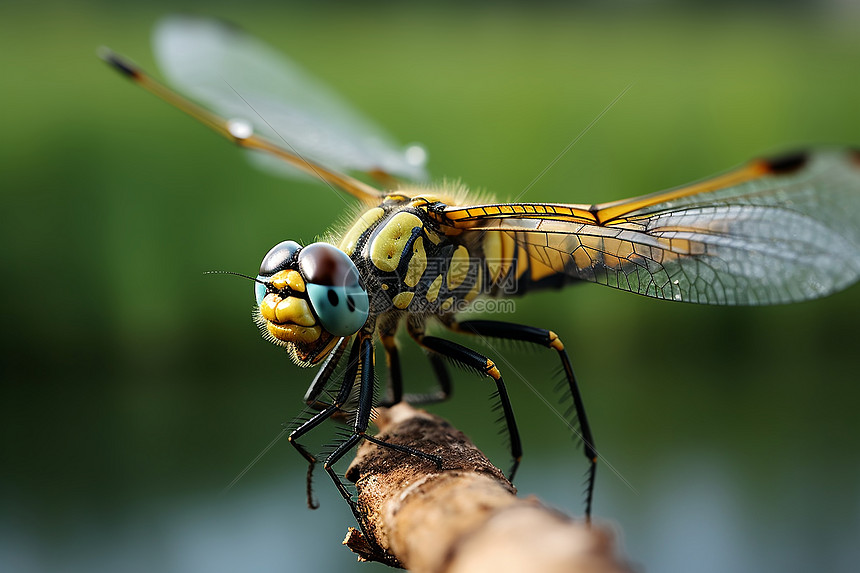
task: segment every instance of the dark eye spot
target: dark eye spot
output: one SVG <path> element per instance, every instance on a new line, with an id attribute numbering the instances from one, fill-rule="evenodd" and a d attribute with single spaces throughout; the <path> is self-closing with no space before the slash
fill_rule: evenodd
<path id="1" fill-rule="evenodd" d="M 354 312 L 356 307 L 355 308 L 355 303 L 353 298 L 351 295 L 347 295 L 346 301 L 347 303 L 347 307 L 350 312 Z"/>
<path id="2" fill-rule="evenodd" d="M 334 289 L 329 289 L 327 295 L 329 303 L 333 306 L 337 306 L 339 302 L 339 299 L 337 294 Z"/>

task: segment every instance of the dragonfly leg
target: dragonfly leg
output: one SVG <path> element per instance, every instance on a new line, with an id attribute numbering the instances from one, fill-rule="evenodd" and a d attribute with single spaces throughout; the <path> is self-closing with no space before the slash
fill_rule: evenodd
<path id="1" fill-rule="evenodd" d="M 587 481 L 585 514 L 586 520 L 590 520 L 598 455 L 594 445 L 594 441 L 574 372 L 563 343 L 555 333 L 549 330 L 511 323 L 482 320 L 471 320 L 460 322 L 450 321 L 445 326 L 456 332 L 532 343 L 556 350 L 560 358 L 573 402 L 579 426 L 579 436 L 583 443 L 585 455 L 589 462 L 589 467 Z"/>
<path id="2" fill-rule="evenodd" d="M 381 331 L 380 338 L 385 351 L 388 370 L 389 375 L 385 400 L 379 404 L 382 406 L 390 406 L 400 402 L 403 398 L 403 386 L 402 373 L 399 352 L 399 348 L 395 338 L 396 326 L 390 330 Z"/>
<path id="3" fill-rule="evenodd" d="M 305 399 L 309 406 L 320 411 L 291 432 L 288 438 L 289 443 L 308 461 L 308 468 L 306 482 L 308 508 L 315 509 L 319 507 L 318 503 L 314 500 L 312 483 L 313 471 L 318 459 L 296 440 L 338 412 L 343 404 L 348 400 L 356 379 L 358 366 L 358 338 L 354 344 L 349 356 L 347 369 L 342 382 L 337 396 L 333 404 L 323 404 L 318 398 L 341 358 L 348 341 L 347 338 L 337 346 L 335 351 L 328 359 L 311 384 L 306 394 Z"/>
<path id="4" fill-rule="evenodd" d="M 437 389 L 430 392 L 420 393 L 411 393 L 404 396 L 405 401 L 414 405 L 423 405 L 436 403 L 444 401 L 448 399 L 452 392 L 452 385 L 450 376 L 443 357 L 438 354 L 432 352 L 427 354 L 431 367 L 439 385 Z M 407 323 L 410 336 L 417 341 L 424 337 L 424 325 L 423 321 L 411 321 Z"/>
<path id="5" fill-rule="evenodd" d="M 306 404 L 317 411 L 323 410 L 331 404 L 329 404 L 318 400 L 328 382 L 335 371 L 349 343 L 349 337 L 344 337 L 338 344 L 333 351 L 328 357 L 308 388 L 305 395 L 304 400 Z"/>
<path id="6" fill-rule="evenodd" d="M 410 332 L 417 343 L 426 349 L 440 356 L 445 357 L 468 368 L 476 371 L 493 379 L 496 385 L 498 395 L 503 412 L 507 430 L 510 440 L 510 450 L 513 462 L 507 478 L 512 481 L 519 466 L 522 456 L 522 446 L 512 407 L 502 375 L 492 360 L 464 346 L 445 339 L 425 335 L 421 332 Z"/>
<path id="7" fill-rule="evenodd" d="M 333 468 L 334 464 L 359 443 L 362 439 L 366 439 L 380 446 L 389 448 L 433 462 L 438 469 L 442 469 L 442 459 L 438 456 L 422 452 L 409 447 L 383 441 L 366 433 L 374 403 L 374 348 L 371 334 L 361 333 L 357 337 L 353 351 L 357 350 L 358 358 L 353 369 L 352 354 L 347 375 L 352 374 L 354 380 L 356 375 L 360 376 L 359 403 L 353 426 L 353 435 L 337 447 L 324 461 L 323 466 L 338 490 L 351 509 L 362 530 L 366 533 L 366 518 L 358 509 L 349 492 Z M 369 539 L 373 540 L 370 535 L 365 535 Z M 347 398 L 350 392 L 346 392 Z"/>
<path id="8" fill-rule="evenodd" d="M 437 355 L 432 353 L 427 355 L 434 373 L 439 384 L 439 388 L 432 392 L 403 394 L 403 383 L 399 351 L 399 346 L 395 340 L 396 324 L 391 329 L 381 330 L 380 337 L 386 354 L 386 358 L 389 374 L 389 381 L 385 400 L 379 405 L 388 407 L 403 400 L 414 405 L 423 405 L 445 401 L 450 397 L 452 389 L 451 380 L 443 359 Z"/>

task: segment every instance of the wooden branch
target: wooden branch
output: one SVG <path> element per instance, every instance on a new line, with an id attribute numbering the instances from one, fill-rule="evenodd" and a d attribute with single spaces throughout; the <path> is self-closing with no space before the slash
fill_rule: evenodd
<path id="1" fill-rule="evenodd" d="M 365 441 L 347 472 L 347 478 L 357 484 L 359 509 L 367 518 L 367 529 L 374 542 L 369 541 L 353 527 L 343 542 L 363 560 L 372 560 L 407 568 L 414 573 L 493 573 L 533 571 L 544 573 L 578 572 L 599 573 L 630 571 L 629 567 L 614 556 L 613 536 L 605 529 L 576 522 L 532 497 L 524 499 L 517 498 L 515 488 L 461 432 L 442 419 L 403 403 L 388 409 L 379 409 L 375 422 L 381 431 L 377 438 L 443 457 L 444 465 L 439 472 L 431 462 Z"/>

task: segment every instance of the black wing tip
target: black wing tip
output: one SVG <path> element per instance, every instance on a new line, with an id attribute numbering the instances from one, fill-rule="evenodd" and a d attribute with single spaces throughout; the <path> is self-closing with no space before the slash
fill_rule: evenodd
<path id="1" fill-rule="evenodd" d="M 108 48 L 103 46 L 96 51 L 99 58 L 100 58 L 116 70 L 124 75 L 133 79 L 136 79 L 140 77 L 140 71 L 130 62 Z"/>
<path id="2" fill-rule="evenodd" d="M 776 156 L 764 159 L 763 162 L 768 172 L 772 174 L 781 175 L 790 174 L 799 170 L 805 166 L 809 160 L 810 154 L 808 150 L 800 150 L 781 154 Z"/>
<path id="3" fill-rule="evenodd" d="M 810 150 L 797 150 L 770 157 L 764 158 L 761 162 L 768 173 L 778 175 L 790 174 L 798 171 L 804 167 L 809 161 L 813 154 Z M 853 165 L 860 166 L 860 147 L 856 146 L 841 146 L 841 148 L 847 155 L 848 159 Z M 833 146 L 832 149 L 836 150 L 839 146 Z"/>

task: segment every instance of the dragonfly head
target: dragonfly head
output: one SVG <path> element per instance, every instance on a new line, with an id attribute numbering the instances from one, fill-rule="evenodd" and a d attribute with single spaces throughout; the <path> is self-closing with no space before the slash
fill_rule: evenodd
<path id="1" fill-rule="evenodd" d="M 304 366 L 316 365 L 331 352 L 340 338 L 355 334 L 364 326 L 369 314 L 369 298 L 356 267 L 347 254 L 330 244 L 319 242 L 303 247 L 293 241 L 284 241 L 272 248 L 263 259 L 255 287 L 257 307 L 255 317 L 265 337 L 274 343 L 286 347 L 295 363 Z"/>

